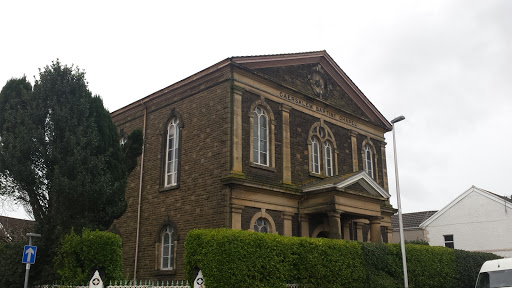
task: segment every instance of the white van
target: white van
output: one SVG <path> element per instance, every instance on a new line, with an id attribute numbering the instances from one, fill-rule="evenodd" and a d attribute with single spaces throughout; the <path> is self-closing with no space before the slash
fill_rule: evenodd
<path id="1" fill-rule="evenodd" d="M 493 288 L 497 287 L 504 288 L 512 288 L 512 258 L 506 258 L 500 259 L 487 261 L 483 264 L 480 270 L 475 288 Z"/>

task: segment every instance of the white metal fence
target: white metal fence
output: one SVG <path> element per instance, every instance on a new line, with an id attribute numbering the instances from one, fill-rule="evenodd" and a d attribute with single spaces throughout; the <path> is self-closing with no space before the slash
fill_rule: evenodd
<path id="1" fill-rule="evenodd" d="M 162 282 L 156 281 L 158 282 L 148 281 L 141 281 L 140 283 L 136 284 L 131 281 L 124 281 L 120 282 L 109 283 L 111 285 L 105 285 L 105 288 L 192 288 L 187 281 L 172 281 Z M 51 285 L 38 285 L 33 288 L 88 288 L 88 285 L 76 286 L 78 285 L 61 285 L 53 284 Z M 286 284 L 287 288 L 298 288 L 303 287 L 296 284 Z"/>

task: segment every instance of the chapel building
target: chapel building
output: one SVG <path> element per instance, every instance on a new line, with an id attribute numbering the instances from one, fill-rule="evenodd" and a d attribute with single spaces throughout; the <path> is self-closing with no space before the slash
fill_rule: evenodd
<path id="1" fill-rule="evenodd" d="M 131 278 L 163 280 L 184 279 L 184 241 L 189 231 L 196 228 L 229 228 L 291 236 L 318 237 L 377 242 L 391 242 L 392 231 L 390 218 L 395 212 L 389 201 L 384 134 L 393 127 L 325 51 L 301 53 L 228 58 L 110 114 L 121 133 L 122 141 L 133 129 L 142 129 L 144 136 L 144 148 L 138 166 L 129 177 L 126 192 L 127 212 L 111 226 L 123 238 L 124 270 Z"/>

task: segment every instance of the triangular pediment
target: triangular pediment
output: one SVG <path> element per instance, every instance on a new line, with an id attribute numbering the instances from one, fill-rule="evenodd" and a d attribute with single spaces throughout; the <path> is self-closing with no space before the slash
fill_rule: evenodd
<path id="1" fill-rule="evenodd" d="M 320 191 L 328 189 L 333 189 L 344 191 L 348 191 L 353 192 L 364 195 L 365 194 L 374 197 L 389 199 L 391 197 L 389 193 L 382 188 L 379 184 L 364 171 L 361 171 L 356 173 L 348 175 L 337 177 L 328 178 L 320 182 L 311 185 L 303 186 L 303 192 L 307 192 Z"/>
<path id="2" fill-rule="evenodd" d="M 236 57 L 230 58 L 233 62 L 250 69 L 255 73 L 296 91 L 304 96 L 316 99 L 340 110 L 346 113 L 368 121 L 387 130 L 391 130 L 391 125 L 385 118 L 325 51 L 275 55 L 240 57 Z"/>

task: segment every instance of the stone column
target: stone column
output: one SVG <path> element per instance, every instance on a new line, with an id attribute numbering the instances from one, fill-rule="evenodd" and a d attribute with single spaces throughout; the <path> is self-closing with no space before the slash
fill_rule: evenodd
<path id="1" fill-rule="evenodd" d="M 241 224 L 241 218 L 243 206 L 234 204 L 232 204 L 231 207 L 231 218 L 232 222 L 231 224 L 231 228 L 235 230 L 240 230 L 242 229 Z"/>
<path id="2" fill-rule="evenodd" d="M 363 227 L 364 223 L 360 222 L 355 222 L 357 226 L 357 241 L 362 242 L 363 242 Z"/>
<path id="3" fill-rule="evenodd" d="M 287 236 L 292 236 L 292 218 L 294 214 L 295 213 L 285 212 L 284 212 L 282 213 L 283 221 L 284 235 Z"/>
<path id="4" fill-rule="evenodd" d="M 329 238 L 336 239 L 341 239 L 341 225 L 340 218 L 341 212 L 339 211 L 333 211 L 328 213 L 329 223 Z"/>
<path id="5" fill-rule="evenodd" d="M 387 143 L 383 141 L 381 143 L 380 141 L 382 162 L 383 180 L 383 187 L 385 191 L 389 192 L 388 182 L 387 169 L 386 153 L 385 148 Z"/>
<path id="6" fill-rule="evenodd" d="M 242 172 L 242 94 L 244 90 L 242 88 L 234 86 L 233 89 L 233 132 L 232 137 L 233 141 L 232 156 L 232 173 L 241 174 Z"/>
<path id="7" fill-rule="evenodd" d="M 309 232 L 309 217 L 306 215 L 305 214 L 301 214 L 299 217 L 299 219 L 301 227 L 301 237 L 310 237 Z"/>
<path id="8" fill-rule="evenodd" d="M 351 223 L 350 219 L 345 219 L 343 216 L 342 221 L 343 225 L 343 239 L 348 241 L 351 240 L 350 237 L 350 232 L 351 226 L 350 228 Z"/>
<path id="9" fill-rule="evenodd" d="M 371 218 L 370 221 L 370 238 L 371 242 L 376 243 L 382 243 L 381 231 L 380 226 L 381 222 L 380 218 Z"/>
<path id="10" fill-rule="evenodd" d="M 356 136 L 359 134 L 355 131 L 350 131 L 351 140 L 352 148 L 352 156 L 353 168 L 353 172 L 359 171 L 358 170 L 358 160 L 357 145 L 357 141 Z"/>
<path id="11" fill-rule="evenodd" d="M 291 109 L 289 105 L 282 104 L 280 108 L 282 115 L 282 123 L 283 137 L 282 141 L 283 173 L 283 180 L 282 180 L 284 184 L 292 184 L 291 173 L 291 162 L 290 139 L 290 124 L 289 113 Z"/>
<path id="12" fill-rule="evenodd" d="M 386 243 L 392 243 L 392 240 L 393 230 L 391 226 L 387 226 L 386 228 L 387 240 L 388 242 Z"/>

